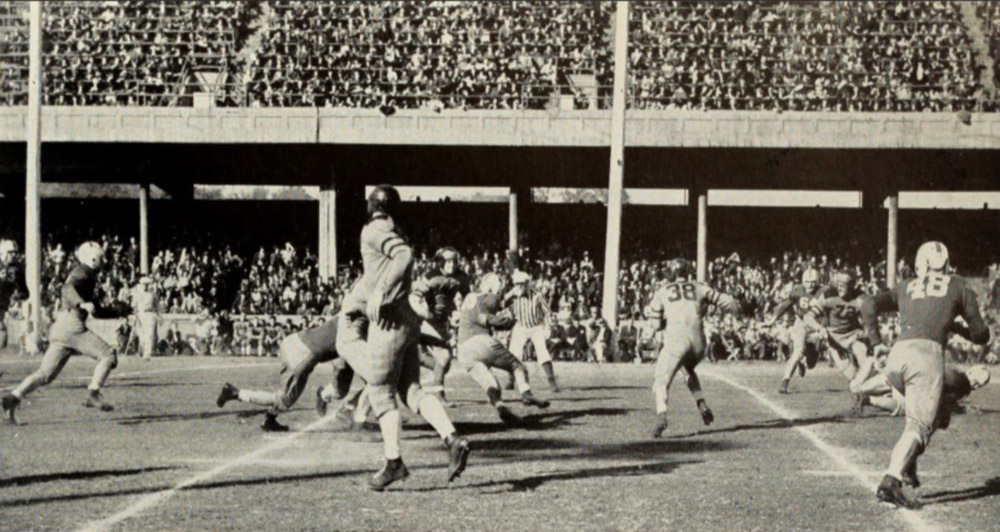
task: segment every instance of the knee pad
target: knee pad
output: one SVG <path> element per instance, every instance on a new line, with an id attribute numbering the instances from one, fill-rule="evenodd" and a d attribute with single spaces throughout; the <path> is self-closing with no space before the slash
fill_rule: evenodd
<path id="1" fill-rule="evenodd" d="M 390 411 L 398 409 L 395 394 L 389 385 L 370 385 L 368 388 L 368 397 L 374 413 L 377 418 Z"/>

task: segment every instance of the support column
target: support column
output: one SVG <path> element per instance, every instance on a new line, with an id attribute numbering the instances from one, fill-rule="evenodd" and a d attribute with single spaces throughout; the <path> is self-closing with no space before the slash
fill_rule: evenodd
<path id="1" fill-rule="evenodd" d="M 149 275 L 149 267 L 150 263 L 149 259 L 148 206 L 150 185 L 147 183 L 141 183 L 139 190 L 140 232 L 140 273 L 144 276 Z"/>
<path id="2" fill-rule="evenodd" d="M 325 279 L 337 276 L 336 203 L 336 190 L 324 188 L 320 190 L 319 207 L 319 241 L 318 252 L 320 277 Z"/>
<path id="3" fill-rule="evenodd" d="M 41 323 L 41 248 L 40 205 L 41 125 L 42 47 L 42 2 L 29 2 L 29 61 L 27 131 L 26 189 L 25 248 L 26 281 L 29 291 L 30 314 L 28 318 L 36 337 L 31 340 L 36 340 Z"/>
<path id="4" fill-rule="evenodd" d="M 887 288 L 892 289 L 896 286 L 898 255 L 898 195 L 893 195 L 888 197 L 888 227 L 886 256 L 887 278 L 886 276 Z"/>
<path id="5" fill-rule="evenodd" d="M 602 316 L 612 329 L 616 328 L 618 315 L 618 280 L 623 190 L 624 159 L 627 58 L 629 8 L 628 1 L 618 1 L 616 5 L 615 23 L 614 74 L 610 170 L 608 189 L 607 221 L 602 304 Z"/>
<path id="6" fill-rule="evenodd" d="M 517 189 L 511 188 L 509 195 L 509 235 L 508 258 L 508 269 L 511 274 L 518 268 L 518 196 Z"/>
<path id="7" fill-rule="evenodd" d="M 707 278 L 707 229 L 707 194 L 702 194 L 698 196 L 698 205 L 697 248 L 696 256 L 697 260 L 697 281 L 702 282 L 706 282 Z"/>

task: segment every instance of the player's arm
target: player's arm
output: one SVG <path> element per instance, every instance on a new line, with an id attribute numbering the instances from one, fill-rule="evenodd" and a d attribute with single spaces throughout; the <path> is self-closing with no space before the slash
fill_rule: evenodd
<path id="1" fill-rule="evenodd" d="M 878 322 L 878 314 L 898 310 L 897 290 L 890 291 L 873 296 L 864 296 L 861 305 L 861 311 L 862 323 L 865 329 L 870 345 L 873 349 L 883 343 Z"/>
<path id="2" fill-rule="evenodd" d="M 706 300 L 711 304 L 724 311 L 734 315 L 738 314 L 740 311 L 740 306 L 738 301 L 733 297 L 728 294 L 719 291 L 712 288 L 708 287 L 705 296 Z"/>
<path id="3" fill-rule="evenodd" d="M 654 320 L 655 324 L 653 332 L 657 332 L 666 329 L 665 311 L 660 294 L 660 290 L 653 294 L 653 297 L 645 317 Z"/>
<path id="4" fill-rule="evenodd" d="M 960 312 L 967 325 L 963 325 L 957 322 L 953 323 L 951 331 L 961 336 L 978 345 L 984 345 L 990 341 L 990 330 L 986 325 L 980 313 L 976 295 L 971 288 L 965 286 L 963 289 Z"/>
<path id="5" fill-rule="evenodd" d="M 828 301 L 825 297 L 819 300 L 813 301 L 810 305 L 810 307 L 805 314 L 803 320 L 809 330 L 822 331 L 826 330 L 824 326 L 820 323 L 818 318 L 826 312 L 828 305 Z"/>
<path id="6" fill-rule="evenodd" d="M 411 292 L 409 296 L 409 303 L 412 309 L 422 318 L 426 320 L 434 318 L 427 301 L 427 296 L 432 290 L 430 281 L 425 279 L 421 279 L 414 282 L 411 288 Z"/>
<path id="7" fill-rule="evenodd" d="M 490 294 L 480 300 L 477 307 L 476 320 L 478 324 L 485 327 L 490 327 L 499 330 L 504 330 L 512 328 L 515 323 L 514 317 L 509 313 L 498 314 L 501 306 L 499 299 L 494 294 Z"/>

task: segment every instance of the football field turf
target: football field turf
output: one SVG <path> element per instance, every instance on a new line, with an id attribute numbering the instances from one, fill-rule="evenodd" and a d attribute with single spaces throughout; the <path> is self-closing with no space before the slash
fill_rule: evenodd
<path id="1" fill-rule="evenodd" d="M 412 476 L 383 494 L 365 491 L 363 482 L 380 464 L 382 445 L 376 432 L 348 431 L 332 416 L 318 419 L 313 409 L 315 386 L 330 379 L 329 365 L 320 368 L 293 411 L 280 417 L 293 431 L 277 435 L 260 432 L 261 409 L 234 402 L 219 410 L 214 400 L 222 383 L 269 389 L 275 383 L 278 366 L 276 359 L 174 357 L 144 362 L 129 358 L 114 373 L 104 394 L 118 409 L 107 414 L 82 407 L 93 361 L 74 357 L 56 382 L 30 396 L 19 411 L 21 426 L 0 426 L 0 530 L 317 530 L 519 531 L 660 530 L 996 530 L 1000 525 L 1000 391 L 995 383 L 972 394 L 973 411 L 955 417 L 948 431 L 938 432 L 920 463 L 924 509 L 917 512 L 891 510 L 875 504 L 873 492 L 905 420 L 869 411 L 860 420 L 849 417 L 850 398 L 843 377 L 824 366 L 792 382 L 790 395 L 775 394 L 782 367 L 778 364 L 704 364 L 699 367 L 705 394 L 717 417 L 714 426 L 704 427 L 681 377 L 671 387 L 670 426 L 662 440 L 650 440 L 652 366 L 560 364 L 556 367 L 563 393 L 550 394 L 536 365 L 529 364 L 538 396 L 554 400 L 548 411 L 530 410 L 512 402 L 527 423 L 518 429 L 503 426 L 469 376 L 453 369 L 448 382 L 455 408 L 448 409 L 460 432 L 470 438 L 473 450 L 467 471 L 453 484 L 446 483 L 446 453 L 436 434 L 419 419 L 405 415 L 403 455 Z M 1 386 L 5 391 L 38 366 L 39 359 L 0 358 Z"/>

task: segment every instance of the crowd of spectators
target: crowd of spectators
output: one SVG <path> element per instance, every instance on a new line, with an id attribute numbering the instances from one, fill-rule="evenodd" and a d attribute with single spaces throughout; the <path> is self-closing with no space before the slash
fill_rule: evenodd
<path id="1" fill-rule="evenodd" d="M 981 88 L 970 39 L 956 3 L 907 1 L 825 2 L 707 2 L 673 1 L 636 4 L 632 20 L 630 60 L 636 108 L 838 111 L 948 111 L 975 109 Z"/>
<path id="2" fill-rule="evenodd" d="M 208 71 L 222 76 L 212 78 L 224 80 L 217 96 L 223 105 L 235 94 L 225 86 L 237 51 L 239 30 L 258 15 L 255 3 L 217 0 L 192 2 L 131 0 L 46 2 L 44 12 L 43 53 L 45 70 L 44 103 L 48 105 L 118 105 L 163 106 L 190 105 L 190 95 L 199 88 L 195 72 Z M 3 78 L 0 82 L 0 104 L 23 105 L 27 102 L 28 41 L 27 2 L 8 2 L 0 3 L 0 16 L 9 32 L 0 42 L 0 59 L 3 63 Z"/>
<path id="3" fill-rule="evenodd" d="M 511 2 L 419 1 L 316 2 L 284 0 L 238 1 L 160 1 L 116 0 L 97 2 L 55 2 L 45 5 L 45 102 L 54 105 L 190 105 L 190 96 L 199 86 L 194 72 L 205 69 L 222 75 L 217 104 L 271 107 L 336 107 L 393 109 L 542 109 L 569 100 L 574 108 L 608 108 L 612 82 L 614 2 L 515 1 Z M 861 111 L 926 111 L 993 110 L 992 87 L 981 87 L 978 65 L 969 32 L 957 2 L 896 0 L 778 2 L 672 0 L 632 3 L 629 38 L 630 106 L 642 109 Z M 20 105 L 26 101 L 27 33 L 24 2 L 2 1 L 0 9 L 0 103 Z M 976 9 L 997 49 L 997 5 L 986 3 Z"/>

